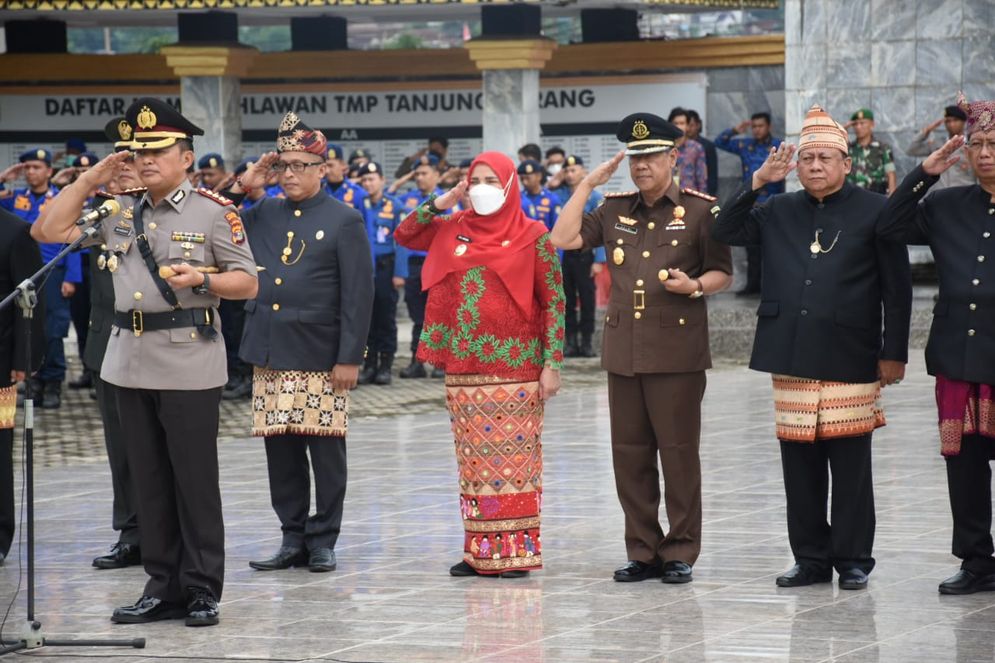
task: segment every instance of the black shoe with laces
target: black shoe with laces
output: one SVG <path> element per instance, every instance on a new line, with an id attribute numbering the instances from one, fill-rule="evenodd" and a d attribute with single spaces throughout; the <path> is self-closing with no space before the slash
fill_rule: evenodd
<path id="1" fill-rule="evenodd" d="M 159 621 L 184 618 L 187 614 L 182 605 L 146 595 L 143 595 L 134 605 L 116 608 L 111 617 L 111 621 L 116 623 L 131 624 L 147 623 Z"/>
<path id="2" fill-rule="evenodd" d="M 219 610 L 216 598 L 209 589 L 198 587 L 187 587 L 188 600 L 185 624 L 191 627 L 208 626 L 219 624 Z"/>
<path id="3" fill-rule="evenodd" d="M 132 566 L 136 566 L 141 564 L 141 555 L 140 546 L 136 544 L 117 542 L 111 549 L 109 554 L 97 557 L 92 561 L 92 566 L 101 569 L 117 569 Z"/>

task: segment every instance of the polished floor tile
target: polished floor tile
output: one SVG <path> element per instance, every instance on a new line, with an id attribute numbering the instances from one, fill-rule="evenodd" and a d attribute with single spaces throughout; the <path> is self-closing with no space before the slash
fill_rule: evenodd
<path id="1" fill-rule="evenodd" d="M 280 543 L 279 526 L 269 504 L 264 453 L 260 441 L 229 436 L 219 445 L 228 557 L 221 626 L 189 630 L 180 621 L 143 626 L 116 626 L 107 621 L 112 608 L 135 601 L 143 585 L 143 570 L 97 571 L 89 563 L 111 543 L 109 475 L 91 422 L 81 427 L 75 452 L 61 456 L 49 449 L 37 474 L 37 616 L 48 635 L 69 638 L 148 638 L 147 649 L 40 649 L 34 657 L 59 656 L 62 660 L 183 661 L 243 660 L 388 662 L 429 661 L 627 662 L 714 663 L 805 661 L 961 663 L 995 660 L 995 593 L 961 597 L 939 596 L 935 586 L 958 568 L 949 551 L 951 531 L 943 462 L 939 457 L 931 381 L 916 356 L 902 385 L 884 391 L 889 425 L 875 433 L 874 456 L 877 513 L 876 566 L 866 592 L 843 592 L 834 583 L 792 590 L 775 587 L 774 578 L 792 563 L 787 541 L 779 452 L 773 433 L 769 378 L 738 366 L 724 366 L 709 373 L 701 447 L 705 526 L 702 552 L 691 585 L 667 586 L 657 582 L 613 583 L 611 571 L 625 561 L 622 520 L 611 467 L 607 398 L 603 381 L 587 365 L 566 374 L 568 389 L 548 406 L 544 444 L 543 570 L 523 579 L 451 578 L 446 570 L 460 558 L 461 539 L 452 441 L 443 409 L 369 408 L 376 415 L 354 417 L 348 444 L 350 479 L 336 573 L 314 575 L 304 570 L 265 573 L 251 570 L 247 561 L 270 555 Z M 10 639 L 22 629 L 26 595 L 16 549 L 0 573 L 0 610 L 22 583 L 3 634 Z M 363 388 L 354 399 L 385 397 Z M 226 405 L 227 417 L 248 415 Z"/>

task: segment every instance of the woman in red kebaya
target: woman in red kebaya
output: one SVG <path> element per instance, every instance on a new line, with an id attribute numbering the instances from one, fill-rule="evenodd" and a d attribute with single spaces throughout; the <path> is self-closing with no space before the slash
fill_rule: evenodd
<path id="1" fill-rule="evenodd" d="M 485 575 L 518 578 L 542 567 L 541 554 L 518 556 L 506 542 L 521 535 L 539 541 L 542 480 L 541 436 L 545 401 L 559 390 L 562 357 L 564 302 L 559 262 L 544 225 L 525 216 L 521 207 L 519 183 L 514 163 L 500 152 L 484 152 L 471 163 L 467 178 L 442 196 L 430 198 L 408 216 L 396 230 L 395 241 L 411 249 L 429 251 L 422 272 L 423 288 L 429 292 L 417 359 L 445 369 L 447 404 L 452 423 L 459 472 L 460 496 L 465 534 L 463 561 L 449 569 L 453 576 Z M 441 215 L 467 194 L 469 208 L 449 216 Z"/>

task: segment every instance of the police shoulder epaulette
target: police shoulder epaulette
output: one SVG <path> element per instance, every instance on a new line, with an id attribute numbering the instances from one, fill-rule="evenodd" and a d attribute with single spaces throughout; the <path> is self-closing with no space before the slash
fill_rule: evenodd
<path id="1" fill-rule="evenodd" d="M 698 191 L 693 189 L 687 188 L 682 188 L 681 191 L 686 194 L 701 198 L 708 201 L 712 202 L 717 201 L 717 198 L 706 193 Z"/>
<path id="2" fill-rule="evenodd" d="M 126 195 L 139 196 L 143 194 L 147 191 L 147 187 L 135 187 L 137 188 L 128 189 L 121 192 L 120 195 Z"/>
<path id="3" fill-rule="evenodd" d="M 627 191 L 623 192 L 611 192 L 604 194 L 604 198 L 619 198 L 632 196 L 637 194 L 639 191 Z"/>
<path id="4" fill-rule="evenodd" d="M 199 194 L 209 199 L 214 201 L 223 206 L 234 205 L 233 201 L 219 194 L 209 190 L 200 188 L 194 190 Z"/>

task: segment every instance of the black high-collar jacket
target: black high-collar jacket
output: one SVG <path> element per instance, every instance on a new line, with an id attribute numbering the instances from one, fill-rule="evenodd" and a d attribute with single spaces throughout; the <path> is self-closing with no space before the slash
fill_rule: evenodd
<path id="1" fill-rule="evenodd" d="M 714 239 L 734 246 L 761 245 L 763 270 L 758 321 L 750 366 L 755 370 L 804 378 L 865 384 L 876 380 L 878 359 L 906 362 L 912 295 L 908 254 L 905 244 L 885 238 L 880 218 L 887 198 L 845 183 L 842 189 L 820 201 L 803 191 L 774 195 L 763 204 L 755 207 L 757 195 L 746 182 L 719 215 L 711 233 Z M 812 251 L 817 238 L 823 251 Z"/>

